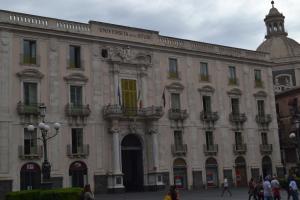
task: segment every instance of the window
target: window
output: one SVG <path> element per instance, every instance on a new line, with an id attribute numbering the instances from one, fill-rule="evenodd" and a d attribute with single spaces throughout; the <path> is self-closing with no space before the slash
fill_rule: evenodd
<path id="1" fill-rule="evenodd" d="M 83 129 L 81 128 L 72 128 L 72 152 L 73 154 L 82 153 L 83 151 Z"/>
<path id="2" fill-rule="evenodd" d="M 206 143 L 208 150 L 213 144 L 214 146 L 213 133 L 211 131 L 207 131 L 206 134 Z"/>
<path id="3" fill-rule="evenodd" d="M 240 132 L 235 132 L 235 142 L 236 146 L 241 146 L 243 142 L 242 137 L 242 133 Z"/>
<path id="4" fill-rule="evenodd" d="M 172 78 L 179 78 L 178 76 L 178 72 L 177 59 L 171 58 L 169 58 L 169 77 Z"/>
<path id="5" fill-rule="evenodd" d="M 264 104 L 264 100 L 257 100 L 258 111 L 258 115 L 260 116 L 264 116 L 265 114 Z"/>
<path id="6" fill-rule="evenodd" d="M 174 140 L 176 149 L 177 149 L 183 146 L 182 132 L 180 131 L 174 131 Z"/>
<path id="7" fill-rule="evenodd" d="M 234 85 L 238 84 L 237 83 L 236 70 L 234 66 L 229 66 L 229 84 Z"/>
<path id="8" fill-rule="evenodd" d="M 23 43 L 23 62 L 21 63 L 26 64 L 36 64 L 36 41 L 30 40 L 24 40 Z"/>
<path id="9" fill-rule="evenodd" d="M 237 98 L 231 98 L 232 113 L 234 115 L 236 115 L 240 113 L 239 106 L 239 99 Z"/>
<path id="10" fill-rule="evenodd" d="M 211 97 L 209 96 L 204 96 L 202 97 L 203 103 L 203 109 L 204 113 L 210 113 L 211 111 Z"/>
<path id="11" fill-rule="evenodd" d="M 28 131 L 27 128 L 24 128 L 24 155 L 30 155 L 37 154 L 37 129 L 36 129 L 33 131 Z"/>
<path id="12" fill-rule="evenodd" d="M 262 142 L 263 145 L 267 145 L 268 143 L 267 133 L 266 132 L 262 132 L 261 134 Z"/>
<path id="13" fill-rule="evenodd" d="M 69 49 L 70 53 L 69 51 L 70 56 L 69 65 L 70 68 L 81 68 L 82 66 L 81 67 L 81 62 L 80 47 L 78 46 L 73 46 L 71 45 Z"/>
<path id="14" fill-rule="evenodd" d="M 209 81 L 208 67 L 208 63 L 201 62 L 200 65 L 200 80 L 203 81 Z"/>
<path id="15" fill-rule="evenodd" d="M 70 86 L 70 101 L 71 105 L 76 107 L 77 106 L 82 106 L 82 86 Z"/>
<path id="16" fill-rule="evenodd" d="M 255 80 L 255 87 L 262 87 L 263 86 L 261 74 L 261 70 L 254 70 Z"/>
<path id="17" fill-rule="evenodd" d="M 130 113 L 135 111 L 137 107 L 137 97 L 136 84 L 136 80 L 128 79 L 122 79 L 121 81 L 122 95 L 122 99 L 123 107 Z"/>
<path id="18" fill-rule="evenodd" d="M 180 110 L 180 94 L 176 93 L 171 93 L 171 108 L 176 110 Z"/>
<path id="19" fill-rule="evenodd" d="M 33 105 L 37 104 L 37 83 L 29 82 L 24 82 L 23 84 L 24 100 L 24 104 L 27 105 Z"/>

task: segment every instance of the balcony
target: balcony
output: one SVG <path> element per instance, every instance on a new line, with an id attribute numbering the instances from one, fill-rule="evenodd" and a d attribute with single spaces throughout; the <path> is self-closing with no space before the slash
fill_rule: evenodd
<path id="1" fill-rule="evenodd" d="M 76 151 L 73 152 L 72 149 L 72 145 L 68 144 L 70 145 L 67 145 L 67 156 L 70 158 L 84 158 L 88 157 L 89 153 L 89 146 L 88 144 L 82 145 L 84 146 L 78 147 L 77 146 Z"/>
<path id="2" fill-rule="evenodd" d="M 238 79 L 236 78 L 229 78 L 228 81 L 228 85 L 238 85 L 239 83 Z"/>
<path id="3" fill-rule="evenodd" d="M 245 154 L 247 151 L 247 145 L 245 144 L 233 144 L 233 152 L 237 155 Z"/>
<path id="4" fill-rule="evenodd" d="M 168 115 L 170 120 L 174 120 L 176 121 L 181 120 L 181 121 L 185 120 L 188 116 L 187 110 L 184 110 L 171 108 L 170 110 L 169 108 Z"/>
<path id="5" fill-rule="evenodd" d="M 205 156 L 216 156 L 218 152 L 218 146 L 217 144 L 209 145 L 204 144 L 203 147 L 203 149 Z"/>
<path id="6" fill-rule="evenodd" d="M 210 82 L 211 79 L 209 75 L 202 75 L 204 74 L 201 75 L 200 73 L 199 77 L 199 81 L 202 82 Z"/>
<path id="7" fill-rule="evenodd" d="M 23 65 L 38 65 L 39 63 L 39 56 L 33 56 L 22 54 L 20 54 L 20 64 Z"/>
<path id="8" fill-rule="evenodd" d="M 91 111 L 90 110 L 89 105 L 77 105 L 67 104 L 65 109 L 67 117 L 68 116 L 74 116 L 87 117 L 89 116 Z"/>
<path id="9" fill-rule="evenodd" d="M 268 127 L 272 120 L 272 118 L 270 114 L 264 114 L 262 115 L 256 115 L 256 121 L 260 127 L 260 128 L 264 130 L 268 130 Z"/>
<path id="10" fill-rule="evenodd" d="M 181 74 L 178 72 L 170 72 L 169 70 L 168 74 L 168 78 L 171 79 L 181 79 Z"/>
<path id="11" fill-rule="evenodd" d="M 17 111 L 19 115 L 34 115 L 38 116 L 40 111 L 39 110 L 39 106 L 43 104 L 41 103 L 35 103 L 27 104 L 20 102 L 18 102 L 17 107 Z"/>
<path id="12" fill-rule="evenodd" d="M 268 154 L 268 155 L 272 153 L 273 147 L 272 149 L 272 144 L 260 144 L 260 150 L 261 154 L 264 154 L 262 155 L 267 154 Z"/>
<path id="13" fill-rule="evenodd" d="M 246 114 L 244 113 L 230 113 L 229 118 L 230 122 L 234 123 L 238 123 L 243 124 L 247 119 Z"/>
<path id="14" fill-rule="evenodd" d="M 176 145 L 172 144 L 171 148 L 173 156 L 185 156 L 187 152 L 187 144 Z"/>
<path id="15" fill-rule="evenodd" d="M 18 148 L 19 158 L 23 160 L 37 160 L 42 158 L 43 154 L 43 146 L 37 145 L 39 146 L 33 147 L 30 148 L 30 153 L 26 152 L 25 154 L 25 147 L 23 145 L 19 145 Z"/>
<path id="16" fill-rule="evenodd" d="M 148 119 L 153 120 L 161 118 L 163 115 L 164 114 L 163 109 L 161 106 L 151 106 L 143 108 L 136 108 L 138 107 L 133 108 L 123 107 L 119 105 L 108 105 L 103 108 L 103 112 L 104 118 L 109 119 L 120 118 L 137 117 L 141 119 Z"/>
<path id="17" fill-rule="evenodd" d="M 218 112 L 208 112 L 202 111 L 200 114 L 200 119 L 205 122 L 213 122 L 213 123 L 217 121 L 219 118 Z"/>

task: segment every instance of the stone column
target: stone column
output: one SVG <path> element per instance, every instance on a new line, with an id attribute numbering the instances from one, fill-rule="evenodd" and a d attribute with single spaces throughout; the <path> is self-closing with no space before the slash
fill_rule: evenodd
<path id="1" fill-rule="evenodd" d="M 112 161 L 112 172 L 109 174 L 108 179 L 108 188 L 109 192 L 124 192 L 123 177 L 123 175 L 121 171 L 121 165 L 120 146 L 120 137 L 119 139 L 120 130 L 118 126 L 118 120 L 113 120 L 112 125 L 113 123 L 112 129 L 111 127 L 110 131 L 112 135 Z"/>
<path id="2" fill-rule="evenodd" d="M 152 150 L 153 156 L 153 168 L 156 172 L 158 169 L 158 165 L 159 159 L 158 150 L 159 152 L 158 147 L 158 141 L 157 130 L 153 129 L 150 132 L 152 139 L 152 148 L 153 152 Z"/>
<path id="3" fill-rule="evenodd" d="M 147 72 L 145 67 L 142 67 L 140 74 L 141 82 L 141 89 L 140 87 L 141 91 L 140 90 L 141 94 L 141 98 L 143 106 L 144 107 L 146 107 L 148 105 L 147 94 L 148 89 L 147 82 L 147 78 L 146 80 L 147 74 Z"/>

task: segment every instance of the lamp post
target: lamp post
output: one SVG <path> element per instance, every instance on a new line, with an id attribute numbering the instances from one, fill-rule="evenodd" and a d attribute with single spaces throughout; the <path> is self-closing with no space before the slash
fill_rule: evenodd
<path id="1" fill-rule="evenodd" d="M 300 163 L 299 160 L 299 156 L 300 140 L 300 128 L 299 130 L 300 124 L 300 120 L 296 119 L 294 122 L 296 128 L 296 132 L 292 132 L 289 134 L 289 138 L 292 140 L 296 140 L 295 142 L 296 146 L 297 158 L 298 164 L 298 168 Z"/>
<path id="2" fill-rule="evenodd" d="M 42 165 L 42 182 L 41 187 L 44 188 L 51 188 L 52 186 L 52 184 L 50 180 L 51 166 L 49 160 L 48 162 L 47 149 L 47 141 L 52 138 L 56 136 L 58 134 L 60 126 L 60 123 L 54 123 L 55 134 L 49 135 L 50 126 L 45 123 L 46 106 L 43 104 L 39 106 L 39 114 L 41 118 L 41 122 L 39 123 L 37 128 L 39 128 L 41 132 L 41 137 L 37 138 L 43 142 L 43 147 L 44 159 Z M 31 124 L 27 126 L 28 131 L 34 131 L 35 127 Z"/>

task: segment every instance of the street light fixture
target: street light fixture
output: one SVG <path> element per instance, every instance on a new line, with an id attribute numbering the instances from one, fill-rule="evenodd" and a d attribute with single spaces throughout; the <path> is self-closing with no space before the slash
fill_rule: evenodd
<path id="1" fill-rule="evenodd" d="M 48 161 L 47 152 L 47 141 L 59 134 L 58 133 L 61 125 L 59 124 L 61 123 L 54 123 L 54 126 L 55 132 L 53 135 L 49 135 L 50 127 L 50 126 L 45 123 L 46 106 L 43 104 L 39 106 L 39 114 L 42 120 L 38 125 L 37 128 L 39 128 L 41 132 L 41 138 L 36 138 L 43 142 L 44 159 L 42 165 L 42 183 L 41 187 L 46 188 L 51 188 L 52 186 L 52 184 L 50 180 L 51 168 L 50 162 Z M 31 132 L 35 130 L 35 126 L 30 124 L 30 125 L 27 126 L 27 130 Z"/>

